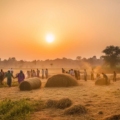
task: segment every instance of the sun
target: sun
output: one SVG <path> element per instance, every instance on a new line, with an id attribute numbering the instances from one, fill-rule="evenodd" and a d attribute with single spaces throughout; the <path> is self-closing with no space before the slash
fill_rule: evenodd
<path id="1" fill-rule="evenodd" d="M 48 43 L 52 43 L 53 42 L 55 38 L 53 34 L 47 34 L 46 36 L 46 40 Z"/>

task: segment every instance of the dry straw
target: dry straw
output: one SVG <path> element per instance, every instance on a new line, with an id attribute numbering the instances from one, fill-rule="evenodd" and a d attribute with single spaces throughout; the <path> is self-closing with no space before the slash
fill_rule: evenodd
<path id="1" fill-rule="evenodd" d="M 95 84 L 98 85 L 109 85 L 110 84 L 110 80 L 107 80 L 103 78 L 99 78 L 101 79 L 96 80 Z"/>
<path id="2" fill-rule="evenodd" d="M 48 108 L 53 107 L 59 109 L 64 109 L 71 106 L 72 105 L 72 101 L 68 98 L 62 98 L 64 99 L 56 100 L 48 100 L 46 103 L 46 105 Z"/>
<path id="3" fill-rule="evenodd" d="M 113 115 L 104 119 L 105 120 L 120 120 L 120 114 L 116 115 Z"/>
<path id="4" fill-rule="evenodd" d="M 87 109 L 82 105 L 78 104 L 80 105 L 75 105 L 71 107 L 66 110 L 65 110 L 64 114 L 69 115 L 75 115 L 86 114 L 87 113 Z"/>
<path id="5" fill-rule="evenodd" d="M 35 78 L 24 79 L 26 80 L 22 82 L 21 82 L 19 86 L 20 90 L 25 91 L 26 90 L 30 90 L 40 88 L 41 84 L 41 83 L 40 79 L 35 77 Z"/>
<path id="6" fill-rule="evenodd" d="M 46 87 L 66 87 L 73 86 L 77 86 L 78 84 L 77 80 L 75 78 L 68 74 L 56 74 L 58 75 L 54 75 L 49 78 L 45 86 Z"/>

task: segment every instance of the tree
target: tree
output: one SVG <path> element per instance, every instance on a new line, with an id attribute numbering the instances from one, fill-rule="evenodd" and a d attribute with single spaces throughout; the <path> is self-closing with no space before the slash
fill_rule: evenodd
<path id="1" fill-rule="evenodd" d="M 104 61 L 106 62 L 104 63 L 108 63 L 106 64 L 110 65 L 111 68 L 116 67 L 116 65 L 120 63 L 120 47 L 116 46 L 107 46 L 102 52 L 106 55 L 102 56 Z"/>
<path id="2" fill-rule="evenodd" d="M 77 56 L 76 59 L 77 60 L 81 60 L 81 56 Z"/>

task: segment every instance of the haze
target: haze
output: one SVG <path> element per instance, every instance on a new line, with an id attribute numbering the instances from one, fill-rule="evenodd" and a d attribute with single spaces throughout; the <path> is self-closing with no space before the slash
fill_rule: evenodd
<path id="1" fill-rule="evenodd" d="M 15 57 L 18 59 L 30 60 L 37 59 L 41 59 L 43 60 L 48 59 L 52 59 L 65 57 L 75 59 L 77 55 L 84 57 L 91 57 L 95 55 L 99 58 L 102 54 L 102 50 L 107 46 L 112 45 L 120 46 L 120 1 L 118 0 L 59 0 L 0 0 L 0 57 L 4 59 L 11 57 Z M 55 35 L 55 41 L 50 44 L 46 42 L 45 38 L 48 33 Z"/>

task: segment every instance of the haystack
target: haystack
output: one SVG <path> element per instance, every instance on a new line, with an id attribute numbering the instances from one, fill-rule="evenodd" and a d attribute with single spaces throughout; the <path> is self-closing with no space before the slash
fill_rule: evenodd
<path id="1" fill-rule="evenodd" d="M 77 80 L 75 78 L 68 74 L 56 74 L 58 75 L 54 75 L 49 78 L 45 86 L 46 87 L 66 87 L 73 86 L 77 86 L 78 84 Z"/>
<path id="2" fill-rule="evenodd" d="M 100 79 L 96 80 L 95 84 L 98 85 L 109 85 L 110 84 L 110 80 L 107 80 L 103 78 L 98 78 Z"/>
<path id="3" fill-rule="evenodd" d="M 24 90 L 30 90 L 40 88 L 41 84 L 41 83 L 40 79 L 35 77 L 36 78 L 32 78 L 26 79 L 22 82 L 21 82 L 19 86 L 20 90 L 26 91 Z"/>

